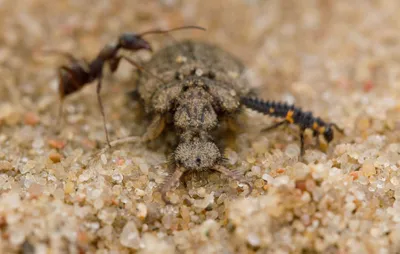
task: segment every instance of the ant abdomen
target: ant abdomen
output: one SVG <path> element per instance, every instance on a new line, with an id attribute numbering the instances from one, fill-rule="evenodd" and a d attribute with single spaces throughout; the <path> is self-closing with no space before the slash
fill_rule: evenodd
<path id="1" fill-rule="evenodd" d="M 69 68 L 65 67 L 65 68 L 61 67 L 59 75 L 59 93 L 61 98 L 63 98 L 78 91 L 83 88 L 86 84 L 89 84 L 87 82 L 90 78 L 89 73 L 83 69 L 81 65 L 74 64 Z"/>

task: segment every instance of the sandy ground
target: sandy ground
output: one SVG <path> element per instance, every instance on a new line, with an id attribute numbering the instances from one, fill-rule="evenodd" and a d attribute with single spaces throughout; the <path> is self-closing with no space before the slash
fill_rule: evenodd
<path id="1" fill-rule="evenodd" d="M 301 0 L 218 0 L 165 0 L 161 1 L 119 0 L 84 1 L 0 0 L 0 117 L 0 253 L 221 253 L 400 253 L 400 247 L 400 164 L 400 2 L 396 0 Z M 296 127 L 260 134 L 262 128 L 272 123 L 273 119 L 245 110 L 238 118 L 244 130 L 228 141 L 225 153 L 232 169 L 239 170 L 254 184 L 254 191 L 245 199 L 246 188 L 214 172 L 190 175 L 168 196 L 175 204 L 166 206 L 162 200 L 158 188 L 168 174 L 168 157 L 174 144 L 166 136 L 148 145 L 125 145 L 100 155 L 95 155 L 104 145 L 105 139 L 93 84 L 65 101 L 65 122 L 56 126 L 58 104 L 56 67 L 67 62 L 59 56 L 43 55 L 42 49 L 61 49 L 87 59 L 93 58 L 104 45 L 115 40 L 121 32 L 173 27 L 192 24 L 205 26 L 208 32 L 186 31 L 174 33 L 175 38 L 207 41 L 218 45 L 240 58 L 246 64 L 251 85 L 263 98 L 291 102 L 345 128 L 345 135 L 337 134 L 326 152 L 316 149 L 308 138 L 304 161 L 299 161 L 298 133 Z M 105 74 L 103 96 L 111 139 L 143 133 L 148 123 L 141 115 L 139 106 L 127 98 L 126 92 L 135 88 L 133 67 L 123 63 L 115 75 Z M 156 50 L 173 42 L 166 36 L 153 36 L 148 38 Z M 145 61 L 152 56 L 148 53 L 131 55 L 139 61 Z"/>

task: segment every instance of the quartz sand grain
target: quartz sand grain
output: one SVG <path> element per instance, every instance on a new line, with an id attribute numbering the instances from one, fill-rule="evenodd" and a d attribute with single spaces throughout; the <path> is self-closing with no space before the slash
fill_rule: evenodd
<path id="1" fill-rule="evenodd" d="M 80 1 L 0 0 L 0 64 L 0 68 L 0 253 L 108 253 L 399 253 L 400 247 L 400 154 L 400 2 L 395 0 L 365 1 L 328 0 L 324 1 L 238 0 L 150 1 L 104 0 L 95 2 Z M 173 27 L 194 24 L 206 27 L 208 32 L 181 31 L 173 34 L 175 39 L 201 40 L 216 44 L 243 60 L 248 69 L 250 87 L 265 99 L 281 100 L 293 103 L 345 128 L 345 135 L 337 135 L 326 151 L 317 150 L 308 136 L 304 161 L 299 161 L 298 129 L 294 128 L 281 129 L 270 133 L 260 133 L 261 129 L 271 124 L 274 120 L 245 109 L 238 118 L 242 129 L 235 135 L 226 135 L 224 153 L 231 169 L 240 171 L 255 187 L 249 198 L 239 183 L 213 172 L 187 175 L 169 197 L 173 205 L 165 205 L 158 188 L 169 174 L 168 155 L 173 150 L 174 138 L 167 135 L 147 145 L 139 144 L 123 145 L 97 156 L 100 148 L 104 147 L 105 137 L 95 94 L 95 85 L 90 85 L 66 100 L 64 123 L 56 126 L 58 103 L 56 67 L 66 63 L 63 58 L 41 54 L 41 49 L 57 48 L 88 59 L 93 58 L 104 45 L 115 40 L 121 32 Z M 116 75 L 105 74 L 103 97 L 111 139 L 144 133 L 148 122 L 137 103 L 129 100 L 125 93 L 135 88 L 135 73 L 129 64 L 122 63 Z M 169 36 L 153 36 L 148 38 L 155 50 L 174 42 Z M 138 61 L 146 61 L 152 56 L 145 51 L 131 56 Z M 220 10 L 229 5 L 229 12 Z"/>

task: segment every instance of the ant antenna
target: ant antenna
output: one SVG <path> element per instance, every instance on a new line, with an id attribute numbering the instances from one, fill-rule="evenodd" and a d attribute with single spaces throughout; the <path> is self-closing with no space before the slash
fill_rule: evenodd
<path id="1" fill-rule="evenodd" d="M 176 27 L 171 29 L 165 30 L 160 29 L 150 30 L 142 33 L 137 36 L 141 37 L 151 34 L 164 34 L 168 36 L 175 43 L 177 43 L 177 40 L 169 33 L 171 32 L 180 30 L 193 29 L 197 30 L 206 31 L 206 28 L 200 26 L 188 25 L 190 26 L 186 26 Z"/>
<path id="2" fill-rule="evenodd" d="M 183 27 L 178 27 L 166 30 L 158 29 L 146 31 L 138 35 L 138 36 L 142 37 L 149 34 L 163 34 L 168 33 L 173 31 L 189 29 L 194 29 L 199 30 L 206 31 L 206 28 L 205 28 L 198 26 L 181 26 Z"/>

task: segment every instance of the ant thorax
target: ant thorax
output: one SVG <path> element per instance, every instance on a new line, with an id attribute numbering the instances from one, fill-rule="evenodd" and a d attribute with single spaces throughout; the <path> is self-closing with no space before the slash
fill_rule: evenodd
<path id="1" fill-rule="evenodd" d="M 119 51 L 119 46 L 117 42 L 113 42 L 115 43 L 110 43 L 104 46 L 103 48 L 98 55 L 97 59 L 98 58 L 101 59 L 104 61 L 108 60 L 116 56 L 118 49 Z"/>

